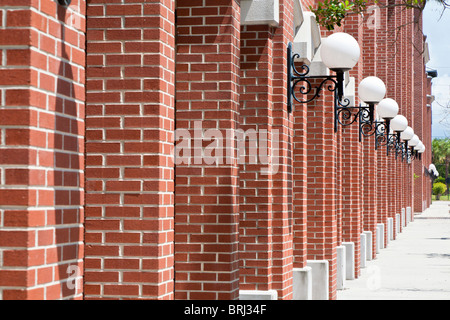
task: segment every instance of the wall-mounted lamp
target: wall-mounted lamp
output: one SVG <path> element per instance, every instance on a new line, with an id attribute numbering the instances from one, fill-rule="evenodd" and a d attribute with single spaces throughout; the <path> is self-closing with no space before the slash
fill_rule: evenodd
<path id="1" fill-rule="evenodd" d="M 335 75 L 323 76 L 313 76 L 309 75 L 309 68 L 306 64 L 301 66 L 301 71 L 297 70 L 295 66 L 295 59 L 300 57 L 300 55 L 292 52 L 292 44 L 289 43 L 287 52 L 288 68 L 287 86 L 288 90 L 288 113 L 292 112 L 293 99 L 300 103 L 308 103 L 320 96 L 321 90 L 325 88 L 327 90 L 334 93 L 335 112 L 337 107 L 347 107 L 351 102 L 347 99 L 342 101 L 344 93 L 344 72 L 352 69 L 358 61 L 360 56 L 360 49 L 358 43 L 353 37 L 345 33 L 339 32 L 331 35 L 322 41 L 321 49 L 321 58 L 326 67 L 335 72 Z M 319 84 L 312 84 L 311 81 L 315 79 L 321 80 Z M 335 130 L 337 126 L 337 119 L 335 119 Z M 306 95 L 312 95 L 309 99 Z"/>

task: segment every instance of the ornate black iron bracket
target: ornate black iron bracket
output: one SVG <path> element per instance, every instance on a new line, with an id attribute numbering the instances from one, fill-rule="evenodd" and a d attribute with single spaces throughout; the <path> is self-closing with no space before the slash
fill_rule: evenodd
<path id="1" fill-rule="evenodd" d="M 300 54 L 292 52 L 292 43 L 289 43 L 287 52 L 288 72 L 287 80 L 288 96 L 287 109 L 290 114 L 293 109 L 293 104 L 294 100 L 300 103 L 307 103 L 311 102 L 320 96 L 322 90 L 326 90 L 334 94 L 334 128 L 337 133 L 338 125 L 347 126 L 358 121 L 360 130 L 359 139 L 361 141 L 363 127 L 367 126 L 367 121 L 373 121 L 373 105 L 367 106 L 350 106 L 350 100 L 344 97 L 344 71 L 337 71 L 335 75 L 321 76 L 309 76 L 310 68 L 306 65 L 302 65 L 300 72 L 295 65 L 295 59 L 300 58 Z M 317 83 L 312 83 L 316 79 L 321 81 Z"/>
<path id="2" fill-rule="evenodd" d="M 341 79 L 343 80 L 343 74 L 332 75 L 328 76 L 308 76 L 310 69 L 306 64 L 301 66 L 303 72 L 298 71 L 295 65 L 295 59 L 301 56 L 297 53 L 293 53 L 292 48 L 292 43 L 289 43 L 287 51 L 287 67 L 288 65 L 287 83 L 288 99 L 287 104 L 288 112 L 291 113 L 293 109 L 293 99 L 299 103 L 307 103 L 311 102 L 320 96 L 320 94 L 323 88 L 335 94 L 335 99 L 343 96 L 343 87 Z M 322 81 L 318 84 L 312 84 L 311 80 L 315 79 L 321 79 Z M 299 95 L 303 96 L 312 95 L 312 97 L 304 99 L 300 99 Z"/>

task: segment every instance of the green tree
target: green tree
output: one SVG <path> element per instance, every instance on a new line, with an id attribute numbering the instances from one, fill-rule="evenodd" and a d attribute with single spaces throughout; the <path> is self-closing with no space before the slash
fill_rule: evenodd
<path id="1" fill-rule="evenodd" d="M 432 191 L 435 196 L 436 194 L 436 200 L 439 200 L 441 195 L 447 190 L 447 189 L 446 185 L 440 182 L 436 183 L 434 183 L 433 186 Z"/>
<path id="2" fill-rule="evenodd" d="M 379 0 L 359 0 L 351 2 L 347 0 L 324 0 L 317 3 L 317 8 L 310 7 L 310 11 L 314 13 L 316 16 L 317 23 L 329 30 L 334 30 L 335 26 L 341 26 L 345 18 L 350 15 L 357 14 L 363 15 L 367 10 L 369 5 L 376 4 L 381 8 L 396 7 L 401 7 L 423 11 L 427 2 L 431 1 L 435 1 L 441 4 L 444 10 L 450 7 L 450 0 L 407 0 L 395 1 L 395 3 L 389 3 L 381 6 Z"/>
<path id="3" fill-rule="evenodd" d="M 450 154 L 450 140 L 449 138 L 439 139 L 435 138 L 432 142 L 432 162 L 436 165 L 444 165 L 445 169 L 445 182 L 449 176 Z"/>

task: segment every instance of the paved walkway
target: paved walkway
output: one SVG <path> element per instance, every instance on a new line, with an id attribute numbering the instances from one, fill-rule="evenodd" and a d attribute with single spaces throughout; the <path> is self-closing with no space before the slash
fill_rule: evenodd
<path id="1" fill-rule="evenodd" d="M 380 250 L 376 259 L 367 262 L 366 268 L 361 269 L 361 276 L 355 280 L 346 280 L 345 289 L 339 290 L 337 296 L 338 300 L 450 300 L 450 201 L 436 201 L 426 210 L 420 214 L 415 214 L 414 221 L 409 223 L 398 236 L 396 240 L 391 240 L 386 248 Z"/>

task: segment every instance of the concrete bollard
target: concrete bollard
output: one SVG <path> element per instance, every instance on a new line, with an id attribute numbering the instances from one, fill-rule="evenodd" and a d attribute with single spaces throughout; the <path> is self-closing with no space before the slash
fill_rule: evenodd
<path id="1" fill-rule="evenodd" d="M 346 247 L 343 245 L 336 247 L 337 253 L 337 289 L 342 291 L 345 287 L 346 273 Z"/>
<path id="2" fill-rule="evenodd" d="M 355 278 L 355 247 L 353 242 L 343 242 L 342 245 L 346 247 L 346 279 L 349 280 L 354 280 Z"/>
<path id="3" fill-rule="evenodd" d="M 373 239 L 372 232 L 370 231 L 365 231 L 362 233 L 366 234 L 366 255 L 367 261 L 371 261 L 373 258 Z"/>
<path id="4" fill-rule="evenodd" d="M 305 267 L 303 268 L 293 268 L 293 300 L 312 300 L 312 267 Z"/>
<path id="5" fill-rule="evenodd" d="M 312 276 L 312 300 L 329 300 L 329 264 L 328 260 L 307 260 L 307 266 L 311 268 Z"/>
<path id="6" fill-rule="evenodd" d="M 367 256 L 367 246 L 366 235 L 367 234 L 364 233 L 360 234 L 360 268 L 366 268 Z"/>

